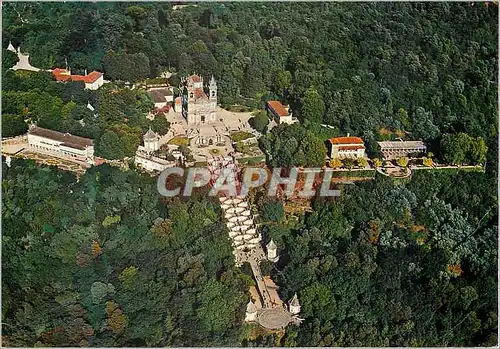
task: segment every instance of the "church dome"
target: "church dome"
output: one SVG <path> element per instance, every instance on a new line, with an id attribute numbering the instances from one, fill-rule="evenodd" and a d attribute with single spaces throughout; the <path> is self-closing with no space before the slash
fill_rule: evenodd
<path id="1" fill-rule="evenodd" d="M 144 140 L 156 140 L 160 137 L 150 128 L 149 129 L 144 136 L 143 135 Z"/>

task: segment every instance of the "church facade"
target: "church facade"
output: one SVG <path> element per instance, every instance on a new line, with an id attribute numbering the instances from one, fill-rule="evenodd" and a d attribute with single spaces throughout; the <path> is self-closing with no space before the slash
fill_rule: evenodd
<path id="1" fill-rule="evenodd" d="M 208 94 L 205 93 L 202 77 L 197 75 L 191 75 L 184 81 L 185 85 L 182 97 L 182 115 L 187 121 L 188 125 L 198 125 L 214 123 L 216 120 L 217 94 L 217 85 L 213 76 L 212 76 L 208 86 Z"/>

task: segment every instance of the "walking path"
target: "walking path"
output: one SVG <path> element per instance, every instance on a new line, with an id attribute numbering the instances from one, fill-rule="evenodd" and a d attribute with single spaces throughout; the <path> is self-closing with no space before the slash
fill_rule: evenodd
<path id="1" fill-rule="evenodd" d="M 410 177 L 413 171 L 418 170 L 430 170 L 428 171 L 435 170 L 454 169 L 465 170 L 469 169 L 471 170 L 484 171 L 484 167 L 481 165 L 466 165 L 462 166 L 450 165 L 436 165 L 428 167 L 429 166 L 417 166 L 411 165 L 406 168 L 396 166 L 388 168 L 389 170 L 387 173 L 383 171 L 383 168 L 377 168 L 377 172 L 385 176 L 397 178 L 406 178 Z M 394 173 L 400 173 L 402 169 L 406 169 L 406 174 L 402 175 L 394 175 Z"/>
<path id="2" fill-rule="evenodd" d="M 451 169 L 474 169 L 480 171 L 484 171 L 484 167 L 481 165 L 465 165 L 461 166 L 451 165 L 436 165 L 434 166 L 429 167 L 423 166 L 410 166 L 411 170 L 430 170 Z"/>
<path id="3" fill-rule="evenodd" d="M 19 59 L 18 62 L 10 69 L 17 70 L 21 70 L 36 71 L 34 72 L 40 71 L 40 69 L 32 66 L 29 62 L 29 56 L 27 53 L 26 55 L 22 54 L 19 47 L 18 46 L 17 53 Z"/>
<path id="4" fill-rule="evenodd" d="M 406 168 L 395 166 L 393 167 L 381 168 L 377 168 L 377 172 L 385 176 L 387 176 L 397 178 L 406 178 L 410 177 L 412 172 L 410 168 Z M 387 172 L 382 171 L 386 168 Z M 404 173 L 401 171 L 405 171 Z"/>
<path id="5" fill-rule="evenodd" d="M 289 323 L 299 321 L 289 313 L 279 296 L 277 291 L 277 287 L 272 280 L 268 277 L 263 276 L 260 267 L 260 262 L 266 259 L 266 255 L 261 244 L 262 240 L 262 236 L 257 230 L 257 226 L 254 221 L 254 217 L 251 211 L 251 207 L 246 199 L 242 197 L 235 197 L 231 196 L 227 195 L 219 197 L 221 208 L 226 221 L 226 225 L 229 230 L 229 237 L 232 243 L 236 265 L 241 266 L 245 261 L 249 263 L 256 282 L 256 290 L 258 294 L 255 304 L 253 304 L 257 310 L 257 315 L 254 319 L 262 326 L 269 329 L 280 329 L 286 327 Z M 214 176 L 224 167 L 238 172 L 239 170 L 234 158 L 225 157 L 220 160 L 213 161 L 209 165 L 209 169 Z M 236 180 L 235 186 L 239 187 L 238 176 L 235 176 Z"/>
<path id="6" fill-rule="evenodd" d="M 267 329 L 278 329 L 286 327 L 289 323 L 293 321 L 292 315 L 286 310 L 276 290 L 270 290 L 259 266 L 260 262 L 266 259 L 264 251 L 261 245 L 261 235 L 256 230 L 256 226 L 247 201 L 242 198 L 237 198 L 220 197 L 221 208 L 227 220 L 226 224 L 229 230 L 229 236 L 232 241 L 236 263 L 240 265 L 245 262 L 249 263 L 255 279 L 258 293 L 260 298 L 259 303 L 262 305 L 257 314 L 257 322 Z"/>

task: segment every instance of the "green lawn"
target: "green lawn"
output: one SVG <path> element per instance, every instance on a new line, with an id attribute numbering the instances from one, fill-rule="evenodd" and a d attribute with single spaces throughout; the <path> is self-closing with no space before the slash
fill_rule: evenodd
<path id="1" fill-rule="evenodd" d="M 248 132 L 242 131 L 239 131 L 231 133 L 230 137 L 234 142 L 238 142 L 254 137 L 254 135 Z"/>
<path id="2" fill-rule="evenodd" d="M 167 142 L 168 144 L 181 146 L 182 145 L 189 145 L 189 142 L 188 138 L 184 137 L 174 137 Z"/>

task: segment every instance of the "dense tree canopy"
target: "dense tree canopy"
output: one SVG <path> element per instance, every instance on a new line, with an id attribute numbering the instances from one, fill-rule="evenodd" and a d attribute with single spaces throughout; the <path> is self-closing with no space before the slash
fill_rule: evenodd
<path id="1" fill-rule="evenodd" d="M 248 301 L 248 286 L 235 266 L 225 226 L 220 223 L 220 208 L 216 202 L 207 199 L 165 202 L 159 200 L 154 179 L 104 165 L 90 170 L 77 182 L 73 176 L 53 168 L 40 167 L 29 161 L 13 160 L 11 169 L 4 166 L 3 191 L 2 298 L 4 325 L 3 340 L 11 346 L 161 346 L 238 345 L 244 306 Z"/>
<path id="2" fill-rule="evenodd" d="M 178 86 L 181 77 L 194 73 L 217 78 L 219 104 L 262 108 L 270 98 L 287 103 L 302 123 L 277 126 L 268 131 L 264 112 L 256 113 L 250 124 L 265 135 L 258 140 L 271 167 L 324 166 L 327 138 L 347 134 L 362 136 L 370 156 L 378 156 L 376 141 L 400 138 L 424 140 L 439 162 L 485 164 L 485 172 L 428 169 L 414 172 L 410 178 L 396 180 L 377 174 L 374 180 L 341 185 L 341 197 L 314 199 L 310 212 L 291 212 L 290 203 L 257 195 L 254 199 L 265 241 L 275 240 L 280 256 L 278 264 L 263 263 L 263 270 L 277 282 L 281 298 L 288 301 L 297 291 L 302 307 L 303 324 L 286 328 L 284 337 L 242 324 L 252 279 L 236 268 L 219 204 L 201 192 L 187 200 L 159 198 L 153 177 L 104 165 L 90 168 L 78 181 L 71 173 L 13 158 L 11 168 L 2 162 L 2 341 L 11 346 L 493 346 L 497 344 L 497 271 L 498 43 L 498 8 L 492 3 L 350 3 L 346 2 L 302 3 L 202 3 L 175 9 L 173 3 L 36 3 L 10 2 L 3 4 L 2 137 L 24 134 L 28 123 L 95 139 L 96 155 L 116 159 L 133 155 L 149 125 L 162 134 L 170 127 L 160 115 L 152 123 L 145 117 L 155 106 L 142 88 L 125 88 L 124 82 L 137 82 L 167 71 L 175 73 L 169 81 Z M 85 90 L 82 82 L 57 83 L 49 72 L 27 72 L 7 70 L 18 59 L 5 49 L 9 42 L 30 54 L 31 64 L 44 70 L 69 65 L 74 74 L 98 69 L 112 82 L 95 91 Z M 342 164 L 348 169 L 361 164 L 349 159 Z"/>
<path id="3" fill-rule="evenodd" d="M 269 123 L 269 117 L 268 117 L 266 112 L 264 111 L 259 111 L 254 113 L 252 117 L 248 121 L 251 126 L 256 130 L 261 133 L 265 132 Z"/>
<path id="4" fill-rule="evenodd" d="M 183 75 L 197 72 L 207 77 L 214 73 L 219 82 L 220 101 L 223 105 L 238 104 L 262 106 L 266 96 L 273 95 L 287 102 L 298 112 L 310 111 L 310 115 L 303 116 L 339 127 L 342 132 L 360 135 L 370 140 L 370 135 L 382 127 L 409 132 L 412 137 L 430 140 L 446 133 L 466 132 L 472 137 L 482 136 L 491 150 L 489 138 L 496 138 L 497 122 L 497 8 L 484 3 L 325 3 L 305 4 L 284 2 L 276 4 L 206 3 L 174 10 L 172 3 L 116 3 L 62 4 L 9 3 L 4 7 L 3 40 L 4 49 L 11 42 L 29 52 L 33 64 L 41 68 L 64 66 L 66 57 L 74 72 L 95 69 L 103 71 L 108 78 L 135 81 L 147 76 L 156 76 L 164 70 L 176 71 Z"/>
<path id="5" fill-rule="evenodd" d="M 342 188 L 342 198 L 333 202 L 316 202 L 312 213 L 306 214 L 303 222 L 278 234 L 279 228 L 274 226 L 270 234 L 284 250 L 279 268 L 273 272 L 286 298 L 298 292 L 305 320 L 301 326 L 287 331 L 286 337 L 301 346 L 391 346 L 494 345 L 497 341 L 496 309 L 497 305 L 496 273 L 497 263 L 497 208 L 495 191 L 483 187 L 479 193 L 473 188 L 490 180 L 483 173 L 449 172 L 420 172 L 409 182 L 405 184 L 378 177 L 375 181 Z M 477 201 L 479 195 L 485 202 Z"/>
<path id="6" fill-rule="evenodd" d="M 482 137 L 473 138 L 464 133 L 453 134 L 448 134 L 444 135 L 441 140 L 440 147 L 443 159 L 448 163 L 460 165 L 464 163 L 477 164 L 482 164 L 486 159 L 486 154 L 488 149 Z"/>
<path id="7" fill-rule="evenodd" d="M 308 120 L 311 122 L 321 123 L 323 118 L 323 114 L 325 110 L 325 106 L 321 96 L 319 94 L 314 88 L 309 88 L 305 93 L 301 100 L 301 108 L 300 112 L 303 120 Z"/>
<path id="8" fill-rule="evenodd" d="M 320 167 L 324 164 L 326 153 L 326 148 L 323 141 L 315 136 L 311 131 L 297 124 L 288 125 L 286 124 L 280 124 L 272 129 L 270 133 L 259 139 L 261 146 L 267 154 L 269 164 L 274 167 L 291 166 Z"/>
<path id="9" fill-rule="evenodd" d="M 157 133 L 161 135 L 165 135 L 168 132 L 170 125 L 166 118 L 163 114 L 158 114 L 151 123 L 152 130 Z"/>

